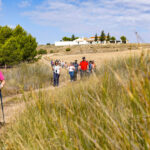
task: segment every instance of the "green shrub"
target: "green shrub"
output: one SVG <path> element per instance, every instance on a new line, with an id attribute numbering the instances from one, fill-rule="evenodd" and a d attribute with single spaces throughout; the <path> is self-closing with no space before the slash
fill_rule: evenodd
<path id="1" fill-rule="evenodd" d="M 43 49 L 39 49 L 41 50 L 38 50 L 38 54 L 47 54 L 47 50 Z"/>
<path id="2" fill-rule="evenodd" d="M 72 50 L 70 48 L 66 48 L 66 52 L 68 52 Z"/>
<path id="3" fill-rule="evenodd" d="M 50 53 L 54 53 L 54 51 L 52 50 L 50 50 Z"/>
<path id="4" fill-rule="evenodd" d="M 48 45 L 52 45 L 49 43 L 45 44 Z"/>

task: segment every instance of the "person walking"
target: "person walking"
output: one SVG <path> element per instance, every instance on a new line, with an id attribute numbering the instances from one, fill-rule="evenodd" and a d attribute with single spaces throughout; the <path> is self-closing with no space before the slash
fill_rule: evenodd
<path id="1" fill-rule="evenodd" d="M 93 66 L 92 61 L 89 61 L 89 74 L 90 76 L 93 70 Z"/>
<path id="2" fill-rule="evenodd" d="M 74 80 L 74 76 L 75 68 L 72 62 L 71 62 L 69 67 L 68 68 L 71 82 L 75 81 Z"/>
<path id="3" fill-rule="evenodd" d="M 55 66 L 54 65 L 54 61 L 52 59 L 51 61 L 51 67 Z"/>
<path id="4" fill-rule="evenodd" d="M 84 77 L 87 76 L 87 71 L 89 63 L 87 62 L 85 57 L 83 57 L 82 60 L 79 65 L 80 69 L 80 75 L 82 79 Z"/>
<path id="5" fill-rule="evenodd" d="M 54 86 L 59 86 L 59 79 L 61 70 L 61 66 L 60 66 L 58 61 L 56 61 L 54 66 L 53 67 L 53 82 Z"/>
<path id="6" fill-rule="evenodd" d="M 4 110 L 3 105 L 2 92 L 3 91 L 1 91 L 5 83 L 5 80 L 3 75 L 1 71 L 0 72 L 0 92 L 1 106 L 3 118 L 3 123 L 5 123 Z"/>
<path id="7" fill-rule="evenodd" d="M 74 81 L 77 81 L 77 77 L 79 64 L 78 64 L 77 60 L 75 60 L 74 65 L 75 69 L 74 74 Z"/>

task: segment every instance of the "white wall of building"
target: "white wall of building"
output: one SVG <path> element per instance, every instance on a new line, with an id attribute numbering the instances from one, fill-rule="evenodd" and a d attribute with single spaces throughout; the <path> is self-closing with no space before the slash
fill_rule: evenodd
<path id="1" fill-rule="evenodd" d="M 57 41 L 59 42 L 55 42 L 55 46 L 68 46 L 79 45 L 83 45 L 90 44 L 86 41 L 79 42 L 73 41 Z"/>

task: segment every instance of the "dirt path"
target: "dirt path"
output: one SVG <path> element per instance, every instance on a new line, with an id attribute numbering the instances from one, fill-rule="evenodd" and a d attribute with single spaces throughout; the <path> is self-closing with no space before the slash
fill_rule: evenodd
<path id="1" fill-rule="evenodd" d="M 80 60 L 84 56 L 89 60 L 95 60 L 96 64 L 101 64 L 105 62 L 106 61 L 113 59 L 138 55 L 142 52 L 138 50 L 139 51 L 126 51 L 120 52 L 102 53 L 95 53 L 87 54 L 69 55 L 65 55 L 61 54 L 58 56 L 54 54 L 44 55 L 40 61 L 45 64 L 50 65 L 50 59 L 58 59 L 63 60 L 67 62 L 74 61 L 75 59 Z M 17 115 L 24 111 L 25 107 L 25 102 L 23 101 L 16 101 L 11 99 L 22 99 L 22 94 L 18 94 L 20 95 L 10 96 L 12 97 L 7 97 L 3 99 L 4 103 L 5 118 L 6 124 L 6 125 L 12 123 L 15 119 Z M 33 91 L 36 92 L 43 90 L 44 91 L 52 90 L 56 89 L 52 86 L 50 86 L 50 87 L 42 89 Z M 1 125 L 1 122 L 0 124 L 0 134 L 2 131 L 4 126 Z M 62 83 L 60 87 L 59 88 L 66 85 L 68 83 Z M 2 115 L 0 111 L 0 121 L 2 121 Z M 25 92 L 25 95 L 31 93 L 29 92 Z"/>

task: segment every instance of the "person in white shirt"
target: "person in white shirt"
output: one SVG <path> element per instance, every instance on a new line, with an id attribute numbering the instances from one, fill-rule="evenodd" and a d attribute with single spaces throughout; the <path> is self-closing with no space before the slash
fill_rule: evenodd
<path id="1" fill-rule="evenodd" d="M 75 68 L 73 64 L 74 63 L 70 63 L 69 68 L 68 66 L 69 75 L 70 73 L 70 78 L 71 82 L 74 81 L 74 76 Z"/>
<path id="2" fill-rule="evenodd" d="M 54 86 L 59 86 L 59 79 L 61 70 L 61 66 L 59 66 L 59 62 L 57 61 L 56 61 L 54 66 L 53 67 L 53 80 Z"/>

